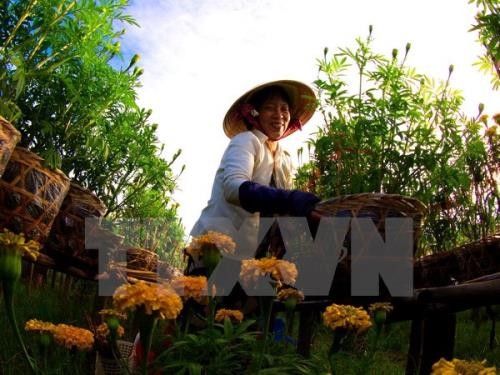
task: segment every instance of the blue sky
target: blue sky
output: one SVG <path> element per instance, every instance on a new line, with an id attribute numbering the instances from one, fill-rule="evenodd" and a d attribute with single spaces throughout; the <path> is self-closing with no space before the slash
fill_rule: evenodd
<path id="1" fill-rule="evenodd" d="M 174 197 L 180 205 L 180 214 L 188 232 L 209 198 L 212 181 L 222 153 L 228 141 L 222 130 L 222 118 L 233 101 L 250 88 L 265 81 L 279 79 L 296 79 L 311 84 L 316 77 L 317 69 L 316 60 L 322 56 L 324 46 L 333 51 L 340 47 L 353 46 L 356 36 L 366 37 L 369 25 L 374 25 L 374 50 L 390 57 L 392 48 L 397 48 L 403 53 L 406 42 L 412 42 L 412 48 L 406 63 L 420 72 L 436 79 L 446 79 L 450 63 L 455 67 L 451 86 L 462 90 L 466 100 L 462 110 L 469 115 L 475 114 L 478 103 L 483 102 L 490 113 L 499 112 L 500 93 L 491 91 L 490 80 L 471 65 L 482 51 L 474 33 L 467 32 L 474 20 L 475 8 L 464 0 L 379 0 L 375 1 L 363 0 L 267 0 L 137 0 L 131 2 L 128 11 L 139 23 L 140 27 L 129 27 L 121 43 L 128 58 L 137 52 L 142 56 L 139 64 L 145 71 L 141 78 L 142 86 L 138 91 L 140 105 L 153 110 L 152 120 L 159 124 L 158 135 L 161 141 L 166 144 L 166 158 L 180 148 L 183 152 L 173 168 L 179 171 L 183 163 L 187 168 L 178 180 L 179 188 Z M 282 142 L 293 154 L 321 123 L 318 115 L 309 122 L 301 133 Z"/>

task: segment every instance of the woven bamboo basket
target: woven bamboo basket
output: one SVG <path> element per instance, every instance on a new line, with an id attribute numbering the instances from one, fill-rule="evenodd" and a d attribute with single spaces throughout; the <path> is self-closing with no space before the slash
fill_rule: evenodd
<path id="1" fill-rule="evenodd" d="M 93 267 L 97 265 L 97 253 L 85 250 L 85 218 L 96 218 L 96 224 L 106 211 L 106 207 L 102 201 L 94 194 L 90 191 L 72 182 L 70 188 L 55 219 L 48 239 L 42 251 L 53 258 L 78 264 L 88 265 Z"/>
<path id="2" fill-rule="evenodd" d="M 120 279 L 125 280 L 129 278 L 138 279 L 151 282 L 159 282 L 168 281 L 179 277 L 183 275 L 183 272 L 179 269 L 170 265 L 167 262 L 159 260 L 158 262 L 157 271 L 132 269 L 127 267 L 127 262 L 115 262 L 109 265 L 109 272 L 116 274 Z"/>
<path id="3" fill-rule="evenodd" d="M 7 228 L 16 233 L 24 233 L 27 239 L 33 239 L 43 244 L 48 236 L 53 222 L 70 187 L 70 180 L 62 171 L 46 168 L 42 163 L 42 158 L 24 148 L 16 147 L 12 154 L 0 181 L 0 228 Z"/>
<path id="4" fill-rule="evenodd" d="M 113 232 L 101 226 L 96 225 L 86 230 L 87 239 L 85 250 L 88 258 L 100 260 L 100 253 L 105 256 L 101 259 L 105 262 L 109 262 L 107 264 L 103 264 L 101 269 L 99 264 L 99 270 L 97 262 L 86 269 L 95 275 L 103 269 L 107 269 L 113 261 L 113 254 L 118 251 L 121 251 L 123 245 L 124 237 Z M 112 257 L 111 259 L 107 259 L 108 255 Z"/>
<path id="5" fill-rule="evenodd" d="M 7 165 L 11 155 L 16 145 L 21 139 L 21 135 L 19 131 L 9 122 L 4 118 L 0 115 L 0 177 L 1 177 Z"/>
<path id="6" fill-rule="evenodd" d="M 127 268 L 133 270 L 147 271 L 156 272 L 158 265 L 159 256 L 155 252 L 139 247 L 131 247 L 126 249 Z"/>
<path id="7" fill-rule="evenodd" d="M 422 257 L 415 261 L 414 272 L 414 283 L 416 288 L 438 287 L 451 285 L 465 282 L 470 280 L 500 272 L 500 233 L 497 233 L 483 239 L 462 245 L 448 251 Z"/>
<path id="8" fill-rule="evenodd" d="M 385 222 L 386 218 L 411 218 L 413 221 L 413 232 L 414 252 L 416 251 L 422 228 L 422 223 L 426 207 L 423 203 L 416 199 L 395 194 L 369 193 L 361 193 L 359 194 L 347 195 L 334 198 L 323 201 L 317 204 L 315 208 L 315 213 L 322 217 L 344 217 L 371 218 L 380 234 L 385 240 Z"/>

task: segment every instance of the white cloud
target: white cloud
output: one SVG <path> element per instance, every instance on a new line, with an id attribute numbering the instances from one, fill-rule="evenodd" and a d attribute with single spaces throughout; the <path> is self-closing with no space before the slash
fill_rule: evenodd
<path id="1" fill-rule="evenodd" d="M 180 147 L 183 151 L 176 168 L 186 163 L 187 168 L 179 180 L 179 190 L 174 196 L 180 204 L 180 213 L 188 232 L 209 198 L 212 180 L 227 141 L 222 130 L 222 118 L 233 101 L 245 91 L 259 83 L 274 79 L 289 78 L 311 83 L 316 77 L 316 59 L 320 57 L 326 45 L 332 52 L 339 47 L 352 46 L 356 36 L 366 37 L 369 24 L 374 26 L 374 50 L 389 55 L 393 47 L 403 52 L 406 42 L 413 43 L 408 62 L 422 72 L 438 79 L 446 78 L 449 64 L 455 65 L 452 85 L 463 90 L 467 100 L 463 107 L 465 112 L 473 114 L 479 102 L 484 102 L 491 111 L 495 111 L 494 103 L 500 103 L 499 93 L 491 92 L 488 79 L 470 65 L 482 51 L 475 41 L 476 35 L 467 31 L 473 22 L 474 8 L 456 0 L 422 0 L 418 2 L 407 0 L 352 1 L 316 0 L 276 0 L 272 1 L 228 0 L 203 1 L 187 0 L 137 1 L 132 3 L 129 11 L 142 26 L 129 28 L 122 44 L 128 49 L 141 54 L 140 65 L 145 69 L 139 94 L 141 105 L 153 109 L 153 120 L 159 124 L 159 137 L 166 145 L 167 153 L 171 154 Z M 320 122 L 319 116 L 314 118 L 301 134 L 284 141 L 293 154 Z"/>

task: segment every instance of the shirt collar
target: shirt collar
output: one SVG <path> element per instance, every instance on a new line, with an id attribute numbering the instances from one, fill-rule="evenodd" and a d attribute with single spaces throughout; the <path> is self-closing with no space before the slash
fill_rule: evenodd
<path id="1" fill-rule="evenodd" d="M 268 138 L 266 134 L 261 131 L 254 128 L 254 129 L 251 130 L 256 137 L 263 143 L 268 140 Z"/>

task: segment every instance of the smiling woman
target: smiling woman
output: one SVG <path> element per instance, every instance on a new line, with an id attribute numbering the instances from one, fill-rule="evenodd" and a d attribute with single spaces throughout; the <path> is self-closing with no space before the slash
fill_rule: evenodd
<path id="1" fill-rule="evenodd" d="M 211 198 L 191 232 L 194 237 L 209 230 L 221 232 L 233 236 L 235 230 L 242 234 L 247 240 L 246 248 L 241 250 L 252 256 L 256 249 L 260 216 L 285 215 L 307 217 L 319 200 L 314 194 L 292 189 L 292 172 L 290 156 L 280 145 L 278 141 L 286 137 L 302 127 L 313 115 L 315 107 L 315 96 L 311 88 L 301 82 L 287 80 L 275 81 L 261 85 L 247 92 L 234 102 L 225 116 L 223 124 L 225 133 L 231 140 L 224 153 L 213 183 Z M 190 262 L 189 273 L 199 266 Z"/>

